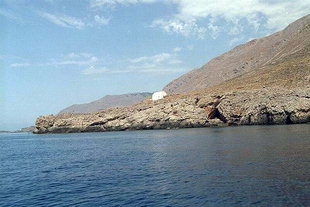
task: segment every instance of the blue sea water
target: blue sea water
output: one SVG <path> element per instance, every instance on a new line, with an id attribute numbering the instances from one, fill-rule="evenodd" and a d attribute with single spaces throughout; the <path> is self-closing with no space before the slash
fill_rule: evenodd
<path id="1" fill-rule="evenodd" d="M 259 126 L 168 130 L 70 134 L 54 134 L 36 135 L 28 133 L 6 134 L 0 134 L 0 206 L 146 206 L 171 206 L 175 207 L 184 206 L 304 206 L 310 206 L 310 125 L 290 125 L 286 126 Z"/>

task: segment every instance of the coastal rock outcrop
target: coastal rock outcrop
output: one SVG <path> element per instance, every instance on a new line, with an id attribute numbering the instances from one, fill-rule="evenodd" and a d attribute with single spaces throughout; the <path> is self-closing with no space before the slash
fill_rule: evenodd
<path id="1" fill-rule="evenodd" d="M 270 124 L 282 124 L 305 123 L 310 122 L 310 89 L 296 89 L 292 90 L 280 88 L 264 89 L 235 91 L 218 94 L 196 95 L 194 94 L 186 96 L 170 97 L 154 102 L 150 101 L 145 101 L 139 104 L 129 107 L 108 109 L 97 113 L 77 114 L 65 114 L 41 116 L 36 120 L 36 129 L 34 133 L 58 133 L 115 131 L 149 129 L 161 129 L 216 126 L 237 125 Z M 210 110 L 205 110 L 213 104 L 216 115 L 210 115 Z M 215 104 L 214 97 L 221 97 L 217 104 Z"/>
<path id="2" fill-rule="evenodd" d="M 174 81 L 165 88 L 171 95 L 157 101 L 145 100 L 135 105 L 125 107 L 111 108 L 102 111 L 91 113 L 70 113 L 42 116 L 37 119 L 35 133 L 56 133 L 114 131 L 148 129 L 160 129 L 240 125 L 285 124 L 306 123 L 310 122 L 310 15 L 307 15 L 289 26 L 284 30 L 267 37 L 252 41 L 238 47 L 211 61 L 203 68 L 189 73 Z M 243 67 L 243 60 L 248 60 L 252 64 Z M 235 73 L 240 65 L 242 69 Z"/>

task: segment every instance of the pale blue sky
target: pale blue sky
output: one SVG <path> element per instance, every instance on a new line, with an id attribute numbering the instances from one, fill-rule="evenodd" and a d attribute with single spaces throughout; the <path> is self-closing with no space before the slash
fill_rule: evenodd
<path id="1" fill-rule="evenodd" d="M 227 0 L 89 0 L 0 0 L 0 24 L 1 28 L 0 39 L 0 99 L 1 112 L 0 119 L 0 129 L 7 129 L 12 130 L 27 126 L 33 125 L 36 117 L 40 115 L 57 113 L 62 109 L 72 104 L 89 102 L 109 94 L 118 94 L 161 90 L 167 83 L 193 68 L 200 67 L 212 58 L 239 44 L 254 38 L 263 36 L 284 28 L 289 23 L 305 15 L 310 13 L 310 0 L 241 0 L 235 1 Z"/>

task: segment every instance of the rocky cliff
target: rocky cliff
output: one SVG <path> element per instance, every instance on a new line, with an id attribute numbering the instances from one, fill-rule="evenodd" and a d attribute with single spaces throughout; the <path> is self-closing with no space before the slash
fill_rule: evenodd
<path id="1" fill-rule="evenodd" d="M 132 107 L 116 108 L 105 110 L 97 113 L 79 114 L 63 114 L 55 116 L 51 115 L 39 117 L 36 122 L 36 129 L 35 133 L 56 133 L 112 131 L 127 130 L 150 129 L 160 129 L 215 126 L 236 125 L 267 124 L 281 124 L 306 123 L 310 121 L 310 89 L 298 89 L 292 90 L 280 88 L 270 88 L 266 89 L 242 90 L 221 93 L 201 94 L 176 97 L 167 97 L 166 99 L 155 102 L 145 101 Z M 220 102 L 216 108 L 218 115 L 210 117 L 210 109 L 214 103 L 215 97 L 220 97 Z"/>
<path id="2" fill-rule="evenodd" d="M 66 114 L 42 116 L 37 119 L 35 133 L 59 133 L 127 130 L 179 128 L 236 125 L 269 124 L 284 124 L 305 123 L 310 122 L 310 45 L 303 50 L 297 53 L 272 64 L 230 80 L 218 85 L 201 90 L 179 95 L 172 95 L 155 102 L 147 100 L 130 107 L 112 108 L 95 113 L 77 114 Z"/>
<path id="3" fill-rule="evenodd" d="M 58 133 L 81 132 L 110 131 L 128 130 L 149 129 L 161 129 L 195 127 L 238 125 L 271 124 L 285 124 L 306 123 L 310 122 L 310 43 L 303 45 L 301 49 L 297 48 L 285 55 L 267 62 L 256 69 L 246 72 L 241 75 L 225 81 L 217 85 L 210 86 L 206 88 L 192 91 L 187 93 L 171 95 L 157 101 L 145 100 L 135 105 L 128 107 L 112 108 L 94 113 L 75 114 L 71 113 L 42 116 L 37 119 L 35 133 Z M 305 25 L 297 30 L 305 36 L 304 42 L 308 42 L 310 36 L 304 35 L 306 32 L 310 33 L 310 26 Z"/>
<path id="4" fill-rule="evenodd" d="M 219 84 L 225 81 L 239 76 L 248 72 L 256 70 L 267 65 L 304 49 L 310 42 L 310 15 L 308 15 L 292 23 L 286 28 L 283 30 L 262 38 L 252 40 L 244 44 L 240 45 L 225 53 L 211 60 L 205 65 L 200 68 L 191 71 L 174 80 L 162 89 L 169 94 L 183 93 L 205 88 Z"/>
<path id="5" fill-rule="evenodd" d="M 153 94 L 145 92 L 143 93 L 134 93 L 118 95 L 108 95 L 102 98 L 92 102 L 83 104 L 76 104 L 66 108 L 60 111 L 59 114 L 66 113 L 83 113 L 98 112 L 108 108 L 115 107 L 129 106 L 132 105 L 136 104 L 142 101 Z"/>

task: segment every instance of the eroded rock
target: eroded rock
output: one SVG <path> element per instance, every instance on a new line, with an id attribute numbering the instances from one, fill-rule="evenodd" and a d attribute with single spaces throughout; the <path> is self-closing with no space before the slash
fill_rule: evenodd
<path id="1" fill-rule="evenodd" d="M 182 96 L 166 98 L 155 103 L 146 101 L 136 105 L 129 107 L 108 109 L 97 113 L 75 114 L 48 115 L 39 117 L 36 122 L 36 129 L 34 133 L 59 133 L 82 132 L 116 131 L 127 130 L 154 129 L 188 128 L 189 127 L 204 127 L 234 125 L 275 124 L 284 124 L 305 123 L 310 122 L 310 88 L 305 88 L 291 90 L 276 88 L 260 89 L 228 92 L 221 94 L 206 94 Z M 218 96 L 222 98 L 216 100 L 213 98 Z"/>

